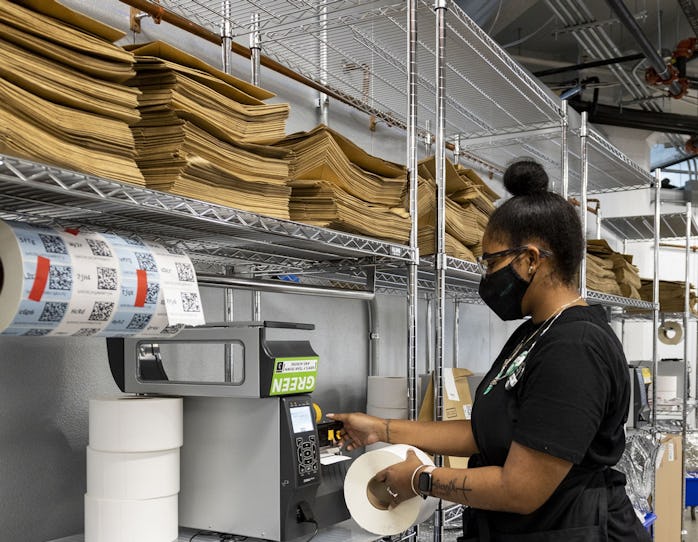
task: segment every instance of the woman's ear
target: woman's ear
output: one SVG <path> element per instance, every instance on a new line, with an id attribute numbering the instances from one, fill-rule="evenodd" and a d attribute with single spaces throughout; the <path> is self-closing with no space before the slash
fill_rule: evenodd
<path id="1" fill-rule="evenodd" d="M 540 261 L 540 253 L 539 249 L 535 246 L 530 245 L 526 252 L 524 261 L 527 266 L 529 276 L 534 274 L 537 269 L 538 269 Z"/>

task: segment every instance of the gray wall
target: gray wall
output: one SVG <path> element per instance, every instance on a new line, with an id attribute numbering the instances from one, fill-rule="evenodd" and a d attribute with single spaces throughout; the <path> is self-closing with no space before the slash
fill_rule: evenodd
<path id="1" fill-rule="evenodd" d="M 107 366 L 104 340 L 0 338 L 0 541 L 44 542 L 83 531 L 83 497 L 85 490 L 85 448 L 88 442 L 87 413 L 89 399 L 118 393 Z M 264 319 L 308 322 L 317 325 L 308 335 L 321 360 L 318 388 L 314 396 L 325 412 L 365 408 L 365 382 L 369 369 L 368 308 L 365 302 L 293 295 L 262 294 L 262 315 Z M 406 375 L 405 298 L 397 296 L 379 296 L 376 324 L 380 333 L 372 372 L 381 375 Z M 486 368 L 495 350 L 501 346 L 505 329 L 484 306 L 463 306 L 461 312 L 459 365 L 479 372 Z M 368 131 L 368 117 L 333 101 L 330 107 L 330 124 L 376 155 L 404 163 L 404 133 L 379 125 L 377 132 Z M 291 102 L 292 112 L 287 132 L 309 129 L 316 125 L 315 93 L 297 84 L 263 71 L 262 85 L 278 94 L 278 99 Z M 138 42 L 161 38 L 198 55 L 215 65 L 220 65 L 220 53 L 216 47 L 163 24 L 158 26 L 146 19 Z M 66 4 L 126 30 L 129 8 L 115 0 L 63 0 Z M 204 306 L 209 320 L 219 320 L 222 314 L 222 290 L 210 289 L 204 293 Z M 238 292 L 235 301 L 235 318 L 241 320 L 250 319 L 251 298 L 249 292 Z M 446 366 L 452 365 L 453 305 L 449 304 L 446 311 Z M 419 334 L 419 373 L 426 371 L 426 335 Z M 235 60 L 236 75 L 247 78 L 249 71 L 247 61 Z M 425 329 L 426 306 L 421 299 L 419 310 L 420 328 Z"/>

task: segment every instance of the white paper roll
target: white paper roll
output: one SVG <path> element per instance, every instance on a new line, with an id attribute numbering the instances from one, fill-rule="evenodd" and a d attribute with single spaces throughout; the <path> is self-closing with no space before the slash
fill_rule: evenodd
<path id="1" fill-rule="evenodd" d="M 400 408 L 407 405 L 407 379 L 404 377 L 369 376 L 367 383 L 367 406 L 391 408 Z"/>
<path id="2" fill-rule="evenodd" d="M 658 400 L 666 401 L 670 401 L 677 398 L 680 394 L 678 392 L 678 376 L 662 376 L 660 375 L 656 377 L 656 387 L 657 385 L 656 394 Z"/>
<path id="3" fill-rule="evenodd" d="M 683 337 L 683 327 L 679 322 L 671 321 L 666 321 L 661 324 L 658 329 L 658 337 L 661 342 L 668 345 L 674 345 L 679 344 Z"/>
<path id="4" fill-rule="evenodd" d="M 181 447 L 183 443 L 183 404 L 181 398 L 124 396 L 110 399 L 91 399 L 89 405 L 89 445 L 94 450 L 109 452 L 149 452 L 169 450 Z"/>
<path id="5" fill-rule="evenodd" d="M 178 494 L 180 489 L 180 449 L 152 452 L 142 452 L 120 453 L 98 451 L 87 446 L 87 495 L 96 498 L 125 500 L 161 498 Z"/>
<path id="6" fill-rule="evenodd" d="M 423 522 L 433 514 L 438 504 L 438 500 L 430 497 L 426 499 L 416 496 L 407 500 L 390 510 L 385 510 L 374 507 L 369 501 L 367 494 L 367 489 L 369 482 L 375 474 L 387 467 L 402 461 L 406 458 L 407 450 L 412 448 L 423 463 L 433 465 L 431 458 L 421 450 L 405 445 L 393 445 L 367 452 L 357 458 L 348 469 L 344 484 L 344 494 L 347 507 L 353 519 L 364 529 L 372 533 L 382 536 L 394 535 L 402 532 L 414 525 Z"/>
<path id="7" fill-rule="evenodd" d="M 406 405 L 402 407 L 398 408 L 392 408 L 382 407 L 367 405 L 366 413 L 372 416 L 388 419 L 408 419 L 408 411 Z"/>
<path id="8" fill-rule="evenodd" d="M 138 500 L 119 500 L 99 499 L 85 495 L 85 542 L 172 542 L 178 539 L 178 495 L 158 499 Z"/>

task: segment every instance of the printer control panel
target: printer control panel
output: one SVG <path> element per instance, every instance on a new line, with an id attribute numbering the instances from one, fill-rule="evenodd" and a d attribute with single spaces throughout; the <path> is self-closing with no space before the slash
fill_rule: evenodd
<path id="1" fill-rule="evenodd" d="M 302 487 L 320 482 L 320 459 L 318 435 L 314 418 L 314 410 L 309 396 L 297 396 L 282 398 L 285 405 L 292 446 L 293 456 L 292 464 L 297 487 Z"/>

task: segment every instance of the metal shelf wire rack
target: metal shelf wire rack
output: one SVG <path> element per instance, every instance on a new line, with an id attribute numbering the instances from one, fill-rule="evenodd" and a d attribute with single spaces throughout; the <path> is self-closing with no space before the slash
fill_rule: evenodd
<path id="1" fill-rule="evenodd" d="M 654 215 L 643 215 L 641 216 L 633 216 L 606 218 L 601 220 L 601 225 L 609 231 L 623 240 L 632 241 L 649 241 L 654 239 Z M 670 240 L 685 239 L 687 226 L 685 213 L 667 213 L 660 215 L 660 240 L 666 241 Z M 691 236 L 698 236 L 698 227 L 691 217 Z"/>
<path id="2" fill-rule="evenodd" d="M 26 160 L 0 155 L 0 218 L 35 222 L 86 225 L 101 230 L 125 231 L 180 244 L 193 259 L 211 263 L 233 265 L 245 262 L 258 265 L 262 269 L 289 272 L 296 272 L 324 265 L 339 265 L 350 259 L 353 265 L 375 265 L 389 268 L 411 260 L 412 254 L 410 247 L 289 221 L 276 219 L 70 171 Z"/>
<path id="3" fill-rule="evenodd" d="M 643 300 L 623 297 L 596 291 L 589 290 L 585 299 L 590 304 L 601 304 L 610 307 L 616 307 L 624 309 L 634 309 L 652 311 L 654 306 L 653 303 Z"/>
<path id="4" fill-rule="evenodd" d="M 597 131 L 589 128 L 587 140 L 588 164 L 588 181 L 587 194 L 595 194 L 624 191 L 634 189 L 649 188 L 654 181 L 654 177 L 647 171 L 643 169 L 620 150 L 609 142 Z M 572 172 L 579 172 L 581 168 L 580 134 L 578 129 L 573 128 L 568 135 L 570 154 L 570 167 Z M 577 195 L 581 194 L 581 177 L 577 174 L 570 174 L 570 194 Z M 570 119 L 575 116 L 571 114 Z"/>
<path id="5" fill-rule="evenodd" d="M 222 0 L 160 0 L 161 6 L 196 23 L 213 32 L 220 34 L 223 20 L 230 21 L 235 39 L 244 41 L 255 29 L 259 29 L 263 55 L 346 98 L 355 106 L 370 113 L 379 111 L 383 120 L 405 126 L 407 114 L 407 55 L 406 2 L 391 0 L 263 0 L 232 1 L 230 12 L 226 14 Z M 559 125 L 561 112 L 559 99 L 527 73 L 469 18 L 454 0 L 447 0 L 447 51 L 456 51 L 448 57 L 446 81 L 447 133 L 466 136 L 543 124 Z M 434 96 L 437 87 L 435 79 L 435 28 L 433 2 L 423 0 L 418 2 L 418 119 L 435 118 Z M 256 15 L 259 23 L 252 23 Z"/>

